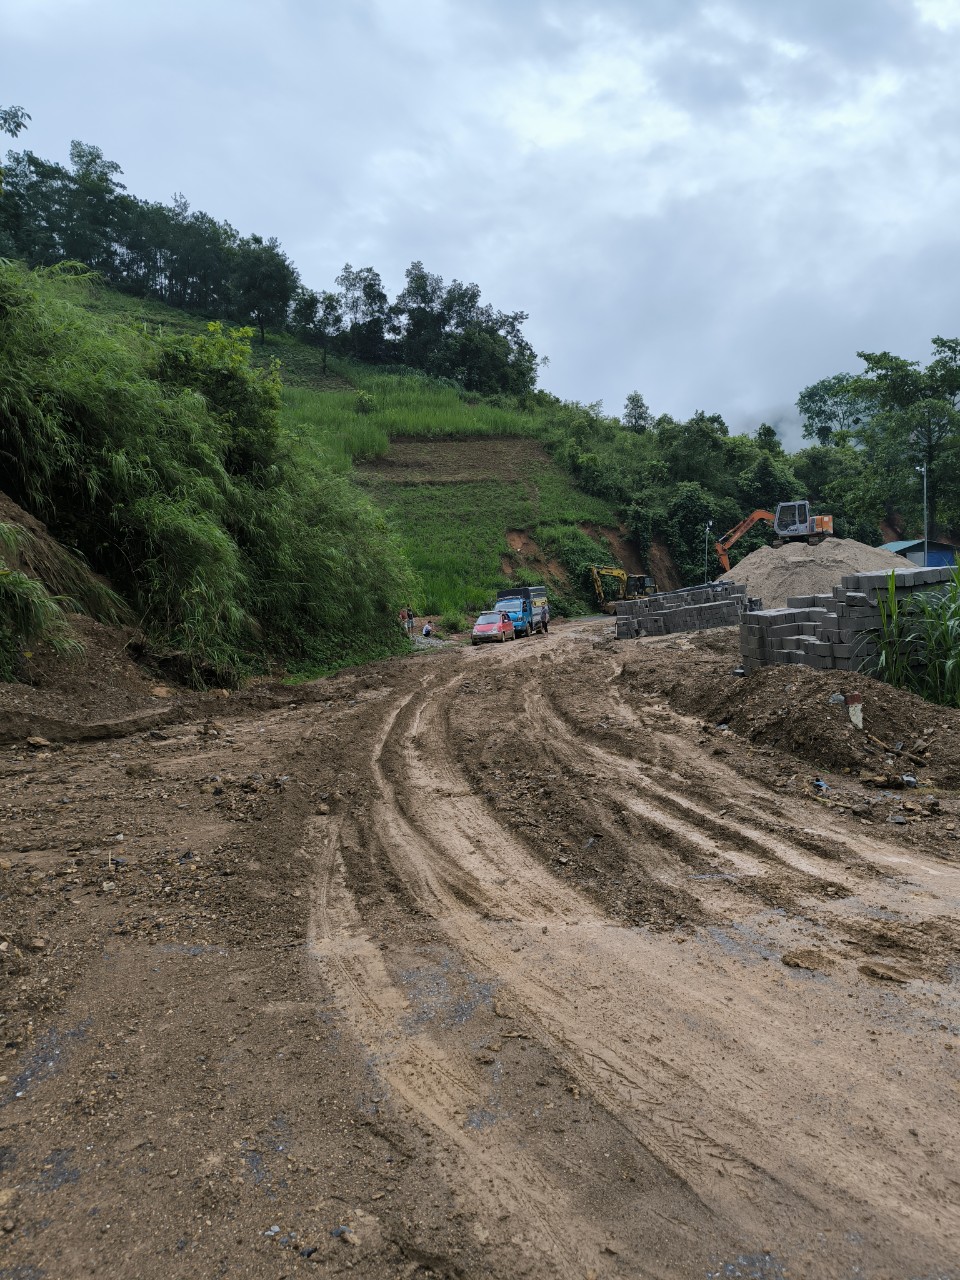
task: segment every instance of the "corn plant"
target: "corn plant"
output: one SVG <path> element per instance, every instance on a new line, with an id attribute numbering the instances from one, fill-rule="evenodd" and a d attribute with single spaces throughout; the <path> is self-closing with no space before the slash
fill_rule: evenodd
<path id="1" fill-rule="evenodd" d="M 937 588 L 915 593 L 903 600 L 897 599 L 895 574 L 891 573 L 885 595 L 879 597 L 880 623 L 877 654 L 872 665 L 872 674 L 895 687 L 905 688 L 932 702 L 942 705 L 960 707 L 960 566 L 956 566 L 950 581 Z"/>

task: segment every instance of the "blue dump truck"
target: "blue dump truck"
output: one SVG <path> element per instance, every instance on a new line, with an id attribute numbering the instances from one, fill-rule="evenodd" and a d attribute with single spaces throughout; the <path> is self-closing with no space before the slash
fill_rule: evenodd
<path id="1" fill-rule="evenodd" d="M 518 636 L 529 636 L 542 629 L 540 618 L 540 610 L 547 602 L 546 588 L 542 586 L 516 587 L 498 591 L 494 608 L 499 611 L 508 613 Z"/>

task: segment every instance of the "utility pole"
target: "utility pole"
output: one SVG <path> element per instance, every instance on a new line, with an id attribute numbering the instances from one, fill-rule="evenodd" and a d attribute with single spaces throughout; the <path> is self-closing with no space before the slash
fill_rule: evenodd
<path id="1" fill-rule="evenodd" d="M 705 528 L 704 568 L 704 584 L 710 581 L 708 574 L 708 565 L 709 543 L 710 532 L 713 526 L 713 519 L 706 521 Z"/>
<path id="2" fill-rule="evenodd" d="M 923 465 L 915 468 L 918 473 L 922 473 L 923 479 L 923 505 L 924 537 L 924 546 L 923 565 L 926 569 L 928 565 L 928 512 L 927 489 L 927 464 L 925 461 Z"/>

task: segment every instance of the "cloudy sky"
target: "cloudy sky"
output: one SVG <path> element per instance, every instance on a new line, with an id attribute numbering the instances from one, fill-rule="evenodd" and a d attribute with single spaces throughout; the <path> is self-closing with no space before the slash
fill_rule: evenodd
<path id="1" fill-rule="evenodd" d="M 833 372 L 856 368 L 858 348 L 925 358 L 931 336 L 960 334 L 960 73 L 960 0 L 286 0 L 0 0 L 0 105 L 22 104 L 34 119 L 18 144 L 65 162 L 72 137 L 100 146 L 139 196 L 167 200 L 175 193 L 243 231 L 277 236 L 309 285 L 328 288 L 344 262 L 378 268 L 392 296 L 414 258 L 445 277 L 476 281 L 493 306 L 529 312 L 528 337 L 551 361 L 540 382 L 552 392 L 619 412 L 628 391 L 640 389 L 655 412 L 720 411 L 737 431 L 774 420 L 795 440 L 793 403 L 801 387 Z"/>

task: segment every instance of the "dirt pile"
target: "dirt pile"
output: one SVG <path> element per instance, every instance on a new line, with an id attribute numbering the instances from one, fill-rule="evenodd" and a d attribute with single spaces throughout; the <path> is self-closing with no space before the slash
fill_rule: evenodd
<path id="1" fill-rule="evenodd" d="M 812 546 L 800 541 L 786 544 L 780 548 L 765 546 L 747 556 L 720 578 L 746 586 L 749 596 L 762 598 L 765 608 L 784 607 L 788 597 L 829 593 L 845 574 L 888 569 L 904 569 L 912 566 L 905 558 L 851 539 L 829 538 L 821 544 Z"/>
<path id="2" fill-rule="evenodd" d="M 809 762 L 816 771 L 830 770 L 916 776 L 919 782 L 954 790 L 960 788 L 960 711 L 930 703 L 905 690 L 893 688 L 862 673 L 816 670 L 799 666 L 765 668 L 746 680 L 731 675 L 737 655 L 736 636 L 731 633 L 700 637 L 692 646 L 704 659 L 694 666 L 692 653 L 687 654 L 674 673 L 664 678 L 663 669 L 625 667 L 624 680 L 661 688 L 673 707 L 713 725 L 723 724 L 749 742 L 778 750 Z M 863 731 L 854 728 L 841 696 L 856 692 L 862 696 Z M 718 653 L 729 658 L 730 666 L 717 665 Z"/>
<path id="3" fill-rule="evenodd" d="M 39 644 L 24 660 L 21 682 L 0 684 L 0 742 L 21 740 L 32 734 L 67 740 L 88 735 L 87 731 L 108 723 L 126 724 L 130 716 L 145 712 L 151 724 L 158 721 L 155 716 L 186 692 L 163 683 L 159 677 L 135 663 L 129 648 L 137 643 L 138 635 L 132 628 L 109 627 L 81 615 L 68 615 L 72 633 L 83 646 L 82 654 L 66 658 L 54 654 L 46 644 Z"/>

